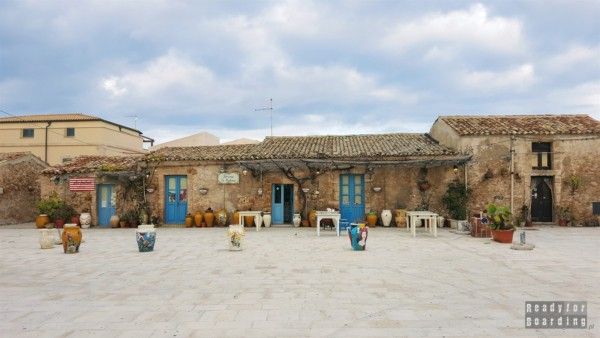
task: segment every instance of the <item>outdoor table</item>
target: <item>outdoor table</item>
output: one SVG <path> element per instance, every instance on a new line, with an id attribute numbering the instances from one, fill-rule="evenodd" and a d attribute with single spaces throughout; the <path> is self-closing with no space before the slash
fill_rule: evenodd
<path id="1" fill-rule="evenodd" d="M 340 236 L 340 229 L 339 225 L 340 221 L 340 213 L 336 211 L 317 211 L 316 214 L 317 236 L 320 236 L 320 221 L 323 219 L 332 219 L 333 222 L 336 228 L 336 232 L 337 236 Z"/>
<path id="2" fill-rule="evenodd" d="M 262 212 L 260 211 L 240 211 L 238 212 L 239 216 L 239 221 L 243 228 L 244 224 L 244 216 L 253 216 L 256 218 L 256 216 L 260 216 Z M 260 229 L 260 225 L 258 224 L 256 224 L 257 223 L 255 219 L 256 231 L 259 231 Z"/>
<path id="3" fill-rule="evenodd" d="M 434 237 L 437 237 L 437 220 L 438 214 L 428 211 L 407 211 L 408 222 L 407 223 L 407 230 L 409 226 L 414 238 L 416 235 L 416 224 L 418 220 L 425 219 L 429 226 L 429 232 L 433 232 Z"/>

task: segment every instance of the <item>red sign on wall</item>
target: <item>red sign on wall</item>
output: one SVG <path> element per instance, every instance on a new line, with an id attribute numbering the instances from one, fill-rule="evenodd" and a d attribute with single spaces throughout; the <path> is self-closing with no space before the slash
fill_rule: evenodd
<path id="1" fill-rule="evenodd" d="M 92 177 L 88 177 L 84 178 L 70 178 L 69 181 L 69 190 L 73 192 L 84 191 L 94 191 L 95 183 L 95 179 Z"/>

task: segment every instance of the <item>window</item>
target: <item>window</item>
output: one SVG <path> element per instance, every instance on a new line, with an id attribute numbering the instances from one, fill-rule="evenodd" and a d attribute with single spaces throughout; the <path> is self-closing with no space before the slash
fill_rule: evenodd
<path id="1" fill-rule="evenodd" d="M 532 142 L 532 169 L 552 169 L 552 156 L 551 158 L 552 152 L 552 144 L 549 142 Z"/>
<path id="2" fill-rule="evenodd" d="M 74 137 L 75 135 L 75 128 L 66 128 L 66 136 L 69 137 Z"/>
<path id="3" fill-rule="evenodd" d="M 34 136 L 34 129 L 32 128 L 22 129 L 22 137 L 25 138 L 33 138 Z"/>
<path id="4" fill-rule="evenodd" d="M 62 163 L 67 163 L 71 161 L 73 159 L 70 157 L 65 157 L 62 159 Z"/>

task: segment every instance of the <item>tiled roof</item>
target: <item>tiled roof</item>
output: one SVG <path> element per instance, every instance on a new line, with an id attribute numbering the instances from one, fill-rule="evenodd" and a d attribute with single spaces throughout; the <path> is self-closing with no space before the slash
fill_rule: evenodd
<path id="1" fill-rule="evenodd" d="M 8 153 L 0 153 L 0 162 L 9 161 L 11 161 L 22 157 L 25 156 L 31 155 L 31 153 L 29 152 L 12 152 Z"/>
<path id="2" fill-rule="evenodd" d="M 227 160 L 232 161 L 241 160 L 282 159 L 352 159 L 356 158 L 369 159 L 378 159 L 388 157 L 426 156 L 449 155 L 458 155 L 452 149 L 440 145 L 426 134 L 397 134 L 352 135 L 332 136 L 306 136 L 268 137 L 262 142 L 257 144 L 186 147 L 170 147 L 161 149 L 147 155 L 147 159 L 151 161 L 178 160 Z"/>
<path id="3" fill-rule="evenodd" d="M 35 122 L 58 121 L 97 121 L 101 120 L 101 118 L 85 114 L 77 113 L 70 113 L 68 114 L 49 114 L 27 115 L 18 116 L 2 117 L 0 119 L 0 123 L 27 122 Z"/>
<path id="4" fill-rule="evenodd" d="M 600 134 L 600 122 L 587 115 L 527 115 L 485 116 L 442 116 L 438 118 L 445 122 L 460 135 L 508 135 L 512 134 L 519 135 L 536 135 L 575 134 L 579 135 L 586 134 Z"/>
<path id="5" fill-rule="evenodd" d="M 141 159 L 141 156 L 79 156 L 66 163 L 53 166 L 48 168 L 43 171 L 44 174 L 51 174 L 58 175 L 63 174 L 78 173 L 107 172 L 130 171 L 135 169 L 139 160 Z"/>

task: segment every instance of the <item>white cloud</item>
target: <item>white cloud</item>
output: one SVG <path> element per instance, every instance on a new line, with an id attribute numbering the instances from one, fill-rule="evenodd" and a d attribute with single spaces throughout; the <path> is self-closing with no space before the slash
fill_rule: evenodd
<path id="1" fill-rule="evenodd" d="M 547 100 L 551 102 L 555 102 L 555 106 L 572 111 L 584 113 L 588 113 L 600 120 L 600 81 L 583 82 L 575 87 L 556 90 L 551 91 L 547 96 Z"/>
<path id="2" fill-rule="evenodd" d="M 574 67 L 584 66 L 589 72 L 590 68 L 600 69 L 600 46 L 593 47 L 589 46 L 576 45 L 571 47 L 562 53 L 550 57 L 542 62 L 542 64 L 548 72 L 556 73 L 571 70 Z"/>
<path id="3" fill-rule="evenodd" d="M 503 90 L 506 89 L 522 90 L 527 88 L 535 82 L 535 77 L 534 66 L 531 64 L 523 64 L 523 65 L 503 71 L 496 72 L 492 71 L 474 71 L 464 74 L 460 80 L 464 86 L 474 90 L 485 91 Z"/>
<path id="4" fill-rule="evenodd" d="M 512 54 L 521 52 L 524 46 L 522 31 L 522 26 L 519 20 L 515 19 L 497 16 L 490 16 L 486 7 L 481 4 L 476 4 L 465 10 L 459 10 L 442 13 L 429 14 L 408 22 L 402 22 L 398 24 L 382 39 L 381 43 L 384 48 L 401 54 L 411 48 L 422 45 L 436 45 L 445 44 L 453 46 L 476 47 L 500 53 Z M 437 46 L 438 52 L 444 50 Z M 437 52 L 430 50 L 429 54 Z"/>

